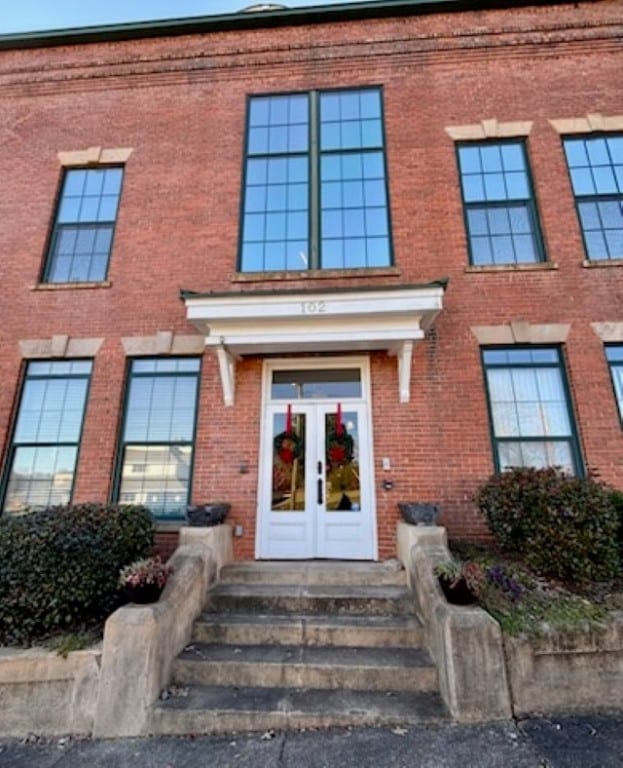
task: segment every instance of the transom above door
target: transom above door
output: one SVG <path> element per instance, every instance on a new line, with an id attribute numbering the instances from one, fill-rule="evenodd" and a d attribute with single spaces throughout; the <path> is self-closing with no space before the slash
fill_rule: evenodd
<path id="1" fill-rule="evenodd" d="M 261 558 L 280 559 L 334 558 L 339 559 L 374 559 L 376 555 L 376 534 L 369 409 L 367 360 L 343 358 L 339 360 L 271 361 L 265 364 L 265 389 L 260 456 L 260 485 L 258 497 L 257 555 Z"/>

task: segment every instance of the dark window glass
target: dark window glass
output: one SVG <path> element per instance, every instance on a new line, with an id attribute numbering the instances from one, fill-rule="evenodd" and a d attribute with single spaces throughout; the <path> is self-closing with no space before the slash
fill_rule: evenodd
<path id="1" fill-rule="evenodd" d="M 53 283 L 102 281 L 106 278 L 124 169 L 117 167 L 93 169 L 70 169 L 65 172 L 46 264 L 45 281 Z"/>
<path id="2" fill-rule="evenodd" d="M 276 370 L 272 376 L 271 398 L 288 400 L 318 398 L 358 398 L 362 396 L 360 369 L 325 369 L 297 370 Z"/>
<path id="3" fill-rule="evenodd" d="M 316 268 L 347 268 L 385 266 L 391 263 L 391 257 L 381 98 L 380 89 L 369 89 L 276 96 L 252 97 L 249 106 L 244 205 L 241 241 L 241 271 L 277 271 Z"/>
<path id="4" fill-rule="evenodd" d="M 559 350 L 555 348 L 513 348 L 484 350 L 483 355 L 494 448 L 496 470 L 501 471 L 516 466 L 544 467 L 557 465 L 572 474 L 581 473 L 578 444 Z"/>
<path id="5" fill-rule="evenodd" d="M 525 148 L 521 141 L 459 145 L 458 156 L 468 238 L 472 264 L 477 265 L 532 263 L 543 259 L 541 239 Z"/>
<path id="6" fill-rule="evenodd" d="M 590 138 L 568 138 L 564 140 L 564 148 L 576 202 L 580 224 L 583 234 L 586 252 L 589 260 L 623 259 L 623 136 L 607 136 Z"/>
<path id="7" fill-rule="evenodd" d="M 610 345 L 606 346 L 606 357 L 608 361 L 620 417 L 623 426 L 623 344 L 620 345 Z"/>
<path id="8" fill-rule="evenodd" d="M 22 391 L 10 454 L 8 474 L 3 507 L 4 512 L 17 513 L 28 508 L 42 508 L 52 505 L 69 503 L 71 496 L 92 364 L 90 361 L 73 361 L 51 362 L 29 362 Z"/>
<path id="9" fill-rule="evenodd" d="M 196 409 L 200 363 L 195 358 L 164 358 L 160 359 L 137 359 L 132 362 L 126 397 L 126 409 L 121 450 L 121 474 L 117 498 L 127 503 L 144 504 L 157 519 L 181 519 L 189 498 L 196 415 Z"/>

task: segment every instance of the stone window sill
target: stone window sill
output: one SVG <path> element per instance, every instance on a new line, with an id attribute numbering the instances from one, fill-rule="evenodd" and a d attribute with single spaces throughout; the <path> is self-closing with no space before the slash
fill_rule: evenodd
<path id="1" fill-rule="evenodd" d="M 185 521 L 181 520 L 177 520 L 173 521 L 154 521 L 154 528 L 155 532 L 160 533 L 177 533 L 183 527 L 187 525 Z"/>
<path id="2" fill-rule="evenodd" d="M 466 266 L 464 271 L 467 273 L 500 272 L 520 272 L 547 271 L 558 270 L 558 264 L 554 262 L 535 262 L 537 263 L 522 264 L 486 265 L 470 265 Z"/>
<path id="3" fill-rule="evenodd" d="M 593 268 L 614 267 L 623 267 L 623 259 L 609 259 L 607 260 L 599 260 L 595 261 L 585 260 L 581 263 L 583 267 L 593 269 Z"/>
<path id="4" fill-rule="evenodd" d="M 78 282 L 56 283 L 38 283 L 30 287 L 32 291 L 77 290 L 109 288 L 113 286 L 111 281 L 100 281 L 98 282 Z"/>
<path id="5" fill-rule="evenodd" d="M 327 269 L 273 272 L 235 273 L 231 282 L 257 282 L 280 281 L 318 280 L 327 279 L 380 277 L 387 276 L 400 276 L 401 272 L 397 267 L 380 267 L 376 268 L 338 269 L 331 270 Z"/>

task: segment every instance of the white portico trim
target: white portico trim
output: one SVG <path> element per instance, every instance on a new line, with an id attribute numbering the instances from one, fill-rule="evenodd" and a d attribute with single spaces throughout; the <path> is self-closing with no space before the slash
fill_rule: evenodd
<path id="1" fill-rule="evenodd" d="M 180 295 L 186 306 L 188 319 L 205 337 L 206 346 L 212 347 L 217 355 L 225 405 L 233 405 L 235 396 L 235 363 L 244 355 L 385 350 L 397 358 L 400 402 L 408 402 L 410 395 L 411 362 L 414 345 L 423 338 L 442 308 L 442 301 L 447 281 L 441 280 L 429 284 L 360 289 L 326 289 L 322 291 L 258 291 L 201 294 L 183 290 Z"/>

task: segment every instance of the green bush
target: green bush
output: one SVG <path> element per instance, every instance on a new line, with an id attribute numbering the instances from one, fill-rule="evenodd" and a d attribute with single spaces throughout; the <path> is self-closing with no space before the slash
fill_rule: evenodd
<path id="1" fill-rule="evenodd" d="M 139 506 L 108 506 L 94 503 L 69 506 L 57 506 L 16 517 L 8 517 L 0 519 L 0 644 L 25 644 L 44 637 L 52 632 L 80 627 L 102 619 L 119 605 L 118 580 L 119 570 L 134 560 L 150 553 L 153 547 L 153 530 L 151 516 L 146 508 Z"/>
<path id="2" fill-rule="evenodd" d="M 529 565 L 546 574 L 565 579 L 580 579 L 603 580 L 614 578 L 619 571 L 618 535 L 619 517 L 612 498 L 612 489 L 590 478 L 571 477 L 556 468 L 537 469 L 529 468 L 516 468 L 491 477 L 478 491 L 475 501 L 487 519 L 491 531 L 502 548 L 521 554 Z"/>

